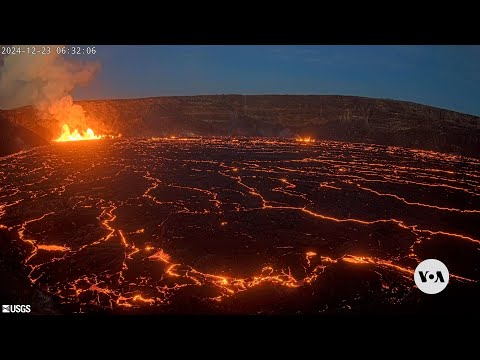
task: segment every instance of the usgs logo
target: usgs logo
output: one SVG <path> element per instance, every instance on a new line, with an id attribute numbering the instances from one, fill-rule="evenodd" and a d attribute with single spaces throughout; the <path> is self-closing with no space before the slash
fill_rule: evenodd
<path id="1" fill-rule="evenodd" d="M 448 284 L 449 278 L 449 273 L 447 268 L 441 261 L 434 259 L 428 259 L 421 262 L 416 268 L 414 273 L 414 277 L 415 283 L 420 290 L 425 293 L 430 294 L 436 294 L 444 290 Z"/>
<path id="2" fill-rule="evenodd" d="M 2 305 L 2 313 L 30 313 L 31 309 L 31 306 L 29 305 Z"/>

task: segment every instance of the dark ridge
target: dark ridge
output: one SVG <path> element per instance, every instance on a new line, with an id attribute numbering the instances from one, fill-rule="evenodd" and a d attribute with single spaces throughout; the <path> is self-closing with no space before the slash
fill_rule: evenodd
<path id="1" fill-rule="evenodd" d="M 7 115 L 10 112 L 0 110 L 0 156 L 4 156 L 13 153 L 30 148 L 47 144 L 48 142 L 36 133 L 24 127 L 9 120 Z"/>
<path id="2" fill-rule="evenodd" d="M 79 101 L 86 111 L 91 127 L 97 132 L 127 136 L 165 136 L 172 135 L 195 136 L 233 135 L 263 137 L 281 137 L 312 136 L 318 139 L 371 143 L 445 152 L 477 157 L 480 146 L 480 117 L 404 101 L 348 96 L 322 95 L 203 95 L 199 96 L 173 96 L 133 99 Z M 60 125 L 51 119 L 40 117 L 31 106 L 5 111 L 9 119 L 40 135 L 45 140 L 50 141 L 58 131 Z"/>

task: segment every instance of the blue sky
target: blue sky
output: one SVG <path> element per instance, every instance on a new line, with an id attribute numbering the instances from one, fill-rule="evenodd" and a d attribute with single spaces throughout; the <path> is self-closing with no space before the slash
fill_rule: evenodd
<path id="1" fill-rule="evenodd" d="M 75 99 L 130 98 L 169 95 L 226 94 L 331 94 L 363 96 L 411 101 L 472 114 L 480 116 L 480 46 L 259 46 L 96 46 L 96 55 L 83 55 L 82 59 L 98 60 L 101 64 L 101 69 L 89 84 L 75 90 L 74 95 Z"/>

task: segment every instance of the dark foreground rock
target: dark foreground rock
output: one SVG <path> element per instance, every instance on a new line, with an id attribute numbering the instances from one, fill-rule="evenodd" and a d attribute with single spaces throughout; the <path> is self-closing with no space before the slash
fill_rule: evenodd
<path id="1" fill-rule="evenodd" d="M 6 112 L 0 110 L 0 156 L 2 156 L 34 147 L 48 144 L 50 142 L 33 131 L 27 129 L 20 125 L 8 120 Z"/>
<path id="2" fill-rule="evenodd" d="M 22 265 L 24 260 L 22 255 L 30 250 L 25 244 L 20 244 L 17 236 L 15 232 L 4 229 L 0 229 L 0 303 L 3 305 L 31 305 L 31 311 L 29 314 L 34 315 L 38 314 L 43 315 L 53 315 L 63 313 L 60 305 L 54 297 L 30 282 L 28 278 L 28 269 Z"/>
<path id="3" fill-rule="evenodd" d="M 461 314 L 478 315 L 480 240 L 480 160 L 432 152 L 382 146 L 325 141 L 310 144 L 276 139 L 226 138 L 125 139 L 56 143 L 0 159 L 0 273 L 2 301 L 33 305 L 36 312 L 62 312 L 257 314 Z M 437 295 L 426 295 L 416 288 L 412 274 L 419 261 L 434 257 L 445 263 L 451 273 L 447 289 Z"/>

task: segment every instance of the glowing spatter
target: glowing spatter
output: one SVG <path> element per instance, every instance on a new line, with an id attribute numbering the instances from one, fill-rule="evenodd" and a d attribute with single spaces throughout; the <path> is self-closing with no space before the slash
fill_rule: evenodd
<path id="1" fill-rule="evenodd" d="M 65 123 L 62 127 L 62 132 L 60 136 L 54 141 L 59 142 L 74 141 L 85 140 L 97 140 L 102 138 L 103 137 L 99 135 L 95 135 L 94 131 L 90 128 L 86 129 L 87 130 L 80 132 L 77 128 L 72 131 L 71 131 L 68 125 Z"/>

